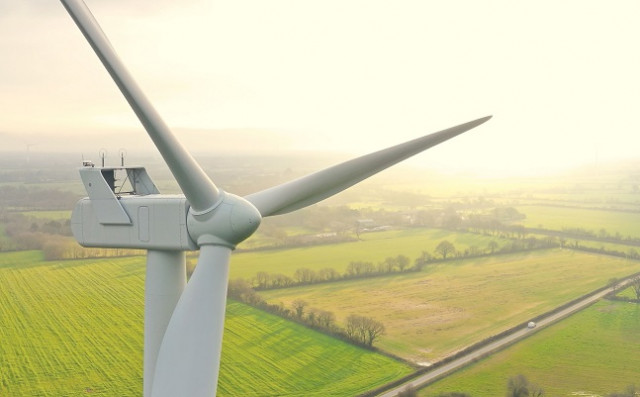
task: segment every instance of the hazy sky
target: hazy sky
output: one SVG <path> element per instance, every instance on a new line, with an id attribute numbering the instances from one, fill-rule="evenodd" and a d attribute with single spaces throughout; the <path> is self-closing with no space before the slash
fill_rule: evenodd
<path id="1" fill-rule="evenodd" d="M 192 151 L 248 149 L 326 149 L 364 153 L 490 114 L 495 116 L 489 123 L 423 154 L 418 161 L 434 166 L 461 169 L 521 172 L 638 157 L 640 88 L 640 1 L 618 1 L 331 1 L 91 0 L 87 2 L 123 60 L 168 123 Z M 31 151 L 70 150 L 147 151 L 152 149 L 136 118 L 60 3 L 53 0 L 0 0 L 0 148 L 22 150 L 32 143 Z"/>

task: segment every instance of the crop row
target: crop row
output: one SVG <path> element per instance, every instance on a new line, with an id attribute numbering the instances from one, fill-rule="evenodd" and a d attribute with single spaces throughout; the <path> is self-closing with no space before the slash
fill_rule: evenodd
<path id="1" fill-rule="evenodd" d="M 91 395 L 118 396 L 139 396 L 142 392 L 142 350 L 144 259 L 140 257 L 112 259 L 44 262 L 38 252 L 0 253 L 0 386 L 0 395 L 77 396 Z M 299 395 L 356 394 L 411 372 L 411 368 L 383 356 L 350 345 L 235 302 L 229 302 L 219 387 L 221 396 Z"/>

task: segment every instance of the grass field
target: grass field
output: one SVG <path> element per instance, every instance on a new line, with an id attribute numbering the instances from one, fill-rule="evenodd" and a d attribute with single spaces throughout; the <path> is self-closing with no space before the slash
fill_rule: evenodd
<path id="1" fill-rule="evenodd" d="M 626 298 L 631 299 L 637 299 L 637 296 L 633 287 L 628 287 L 623 290 L 618 292 L 617 295 L 617 296 Z"/>
<path id="2" fill-rule="evenodd" d="M 25 396 L 79 396 L 91 392 L 100 395 L 132 396 L 141 394 L 142 336 L 142 295 L 143 273 L 137 258 L 118 259 L 118 263 L 108 260 L 85 262 L 43 262 L 40 253 L 31 251 L 0 255 L 0 341 L 0 395 Z"/>
<path id="3" fill-rule="evenodd" d="M 383 356 L 336 340 L 275 316 L 269 315 L 242 304 L 231 302 L 228 306 L 220 377 L 219 396 L 347 396 L 361 393 L 413 372 L 410 367 Z"/>
<path id="4" fill-rule="evenodd" d="M 526 215 L 526 219 L 522 223 L 527 227 L 531 227 L 536 228 L 540 227 L 552 230 L 561 230 L 564 228 L 582 228 L 597 233 L 602 229 L 606 230 L 610 235 L 614 235 L 618 232 L 623 236 L 640 237 L 640 230 L 637 226 L 640 222 L 640 213 L 634 213 L 561 207 L 539 206 L 521 206 L 516 209 Z"/>
<path id="5" fill-rule="evenodd" d="M 39 251 L 0 253 L 0 396 L 84 396 L 88 394 L 106 396 L 140 396 L 142 392 L 142 351 L 144 258 L 140 257 L 78 261 L 44 262 Z M 383 356 L 337 341 L 326 336 L 235 302 L 229 302 L 218 396 L 321 395 L 353 395 L 375 387 L 411 372 L 411 368 Z"/>
<path id="6" fill-rule="evenodd" d="M 489 397 L 505 395 L 508 378 L 523 373 L 531 382 L 543 387 L 546 396 L 606 396 L 614 392 L 624 391 L 629 384 L 639 385 L 640 351 L 640 305 L 605 300 L 563 321 L 541 331 L 529 338 L 446 378 L 420 391 L 419 395 L 423 397 L 433 397 L 443 392 L 462 391 L 476 397 Z"/>
<path id="7" fill-rule="evenodd" d="M 609 251 L 613 251 L 623 253 L 627 253 L 631 250 L 635 250 L 636 252 L 640 252 L 640 247 L 630 245 L 611 243 L 598 241 L 584 240 L 578 240 L 581 247 L 586 247 L 596 249 L 604 249 Z M 571 245 L 574 241 L 573 239 L 567 241 L 567 244 Z"/>
<path id="8" fill-rule="evenodd" d="M 548 250 L 450 262 L 429 267 L 421 273 L 409 273 L 385 277 L 260 292 L 271 303 L 283 302 L 289 308 L 294 299 L 306 300 L 309 307 L 333 311 L 340 323 L 350 314 L 359 314 L 375 318 L 385 324 L 386 332 L 377 345 L 382 349 L 417 362 L 432 362 L 471 344 L 511 327 L 604 285 L 613 277 L 621 277 L 638 271 L 640 264 L 629 260 L 567 250 Z"/>
<path id="9" fill-rule="evenodd" d="M 237 252 L 232 258 L 230 278 L 253 278 L 257 272 L 281 273 L 292 277 L 296 269 L 305 267 L 316 270 L 323 268 L 333 268 L 341 273 L 345 270 L 350 261 L 370 261 L 376 264 L 383 261 L 387 257 L 394 257 L 401 254 L 409 257 L 412 263 L 424 250 L 435 256 L 434 250 L 441 240 L 448 240 L 459 250 L 463 250 L 471 246 L 475 246 L 481 249 L 486 249 L 490 241 L 495 240 L 501 247 L 506 240 L 480 235 L 468 233 L 458 233 L 447 230 L 415 228 L 361 234 L 361 241 L 287 249 L 271 250 L 255 252 Z"/>

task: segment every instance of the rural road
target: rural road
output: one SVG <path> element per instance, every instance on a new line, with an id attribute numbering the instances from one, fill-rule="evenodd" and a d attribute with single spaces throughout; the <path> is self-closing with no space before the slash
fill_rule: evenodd
<path id="1" fill-rule="evenodd" d="M 471 363 L 475 360 L 489 355 L 505 347 L 530 335 L 538 330 L 567 317 L 576 312 L 585 308 L 614 290 L 614 288 L 620 288 L 627 284 L 630 280 L 626 280 L 613 287 L 609 288 L 591 295 L 580 301 L 556 313 L 550 315 L 538 320 L 536 327 L 532 329 L 525 327 L 487 345 L 479 348 L 447 364 L 437 368 L 424 374 L 419 375 L 414 379 L 398 387 L 378 395 L 378 397 L 390 397 L 397 396 L 398 393 L 411 385 L 417 389 L 429 384 Z"/>

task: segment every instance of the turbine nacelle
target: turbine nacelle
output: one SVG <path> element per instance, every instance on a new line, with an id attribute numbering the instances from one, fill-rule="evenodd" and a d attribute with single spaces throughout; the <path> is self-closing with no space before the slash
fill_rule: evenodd
<path id="1" fill-rule="evenodd" d="M 96 167 L 89 165 L 79 169 L 88 196 L 78 202 L 72 214 L 71 225 L 73 235 L 81 245 L 89 247 L 173 250 L 196 250 L 203 245 L 221 245 L 234 249 L 236 245 L 253 234 L 260 224 L 262 218 L 258 210 L 249 202 L 243 198 L 220 190 L 219 200 L 209 209 L 201 212 L 195 211 L 183 195 L 161 195 L 143 167 Z"/>
<path id="2" fill-rule="evenodd" d="M 181 251 L 199 249 L 187 231 L 187 218 L 190 207 L 184 195 L 161 195 L 143 167 L 95 167 L 89 164 L 79 169 L 88 196 L 78 201 L 72 213 L 71 222 L 72 233 L 80 244 L 87 247 L 174 250 Z"/>

